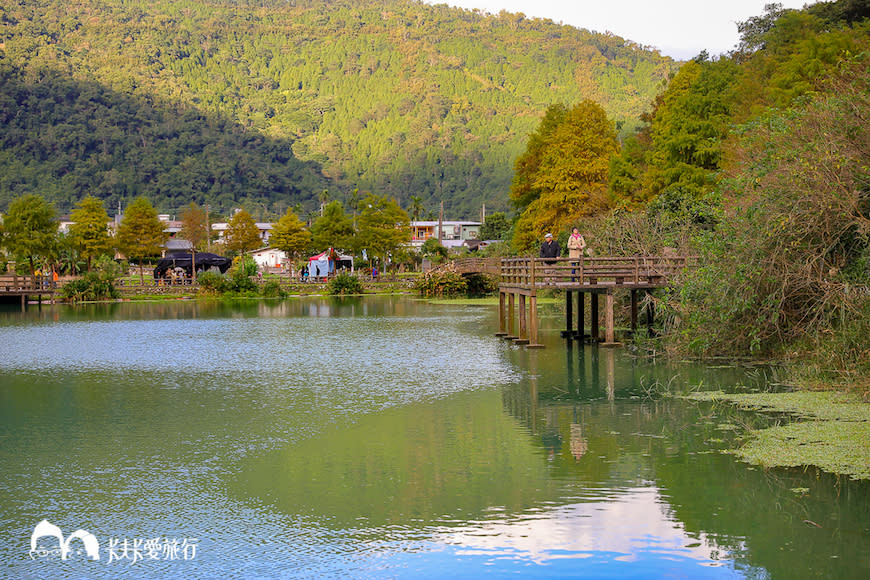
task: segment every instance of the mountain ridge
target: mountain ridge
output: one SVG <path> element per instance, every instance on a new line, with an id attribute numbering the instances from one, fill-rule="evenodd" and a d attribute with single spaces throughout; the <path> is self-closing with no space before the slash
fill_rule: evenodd
<path id="1" fill-rule="evenodd" d="M 29 153 L 34 136 L 27 127 L 55 128 L 56 120 L 42 118 L 20 119 L 14 140 L 5 130 L 0 148 L 0 166 L 7 177 L 0 181 L 0 210 L 17 195 L 44 189 L 47 180 L 56 203 L 69 205 L 89 193 L 98 192 L 110 208 L 143 194 L 171 214 L 185 194 L 193 201 L 214 203 L 222 212 L 246 203 L 260 217 L 276 216 L 284 206 L 312 212 L 324 188 L 332 199 L 347 201 L 353 188 L 391 195 L 407 207 L 411 197 L 419 197 L 430 214 L 443 200 L 447 212 L 454 218 L 474 218 L 483 202 L 490 210 L 507 210 L 513 163 L 547 106 L 555 102 L 573 103 L 587 97 L 600 102 L 619 128 L 632 128 L 679 63 L 621 38 L 503 12 L 495 16 L 410 0 L 296 2 L 87 0 L 70 3 L 47 0 L 3 8 L 0 17 L 5 28 L 0 63 L 36 84 L 45 71 L 77 81 L 97 82 L 119 97 L 133 97 L 173 115 L 188 108 L 225 119 L 242 133 L 273 141 L 277 148 L 289 147 L 295 159 L 292 186 L 228 185 L 229 168 L 213 175 L 200 151 L 184 157 L 206 176 L 200 184 L 177 179 L 160 188 L 123 164 L 96 170 L 66 191 L 62 179 L 93 157 L 100 144 L 89 145 L 84 155 L 60 150 L 69 169 L 52 180 L 39 173 L 40 162 Z M 6 82 L 0 88 L 11 121 L 19 104 L 10 100 Z M 113 132 L 135 143 L 136 127 L 116 127 Z M 180 138 L 172 147 L 183 151 L 189 142 Z M 126 174 L 119 187 L 111 169 Z M 271 179 L 281 171 L 266 162 Z M 137 153 L 146 160 L 152 153 L 142 147 Z M 105 116 L 105 109 L 95 108 L 92 114 Z"/>

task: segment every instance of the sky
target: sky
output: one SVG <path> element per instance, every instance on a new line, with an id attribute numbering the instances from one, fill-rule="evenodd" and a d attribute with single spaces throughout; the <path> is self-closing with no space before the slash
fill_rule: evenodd
<path id="1" fill-rule="evenodd" d="M 712 56 L 726 53 L 734 48 L 739 40 L 736 23 L 764 13 L 764 5 L 775 1 L 787 8 L 801 8 L 806 4 L 813 4 L 814 0 L 551 0 L 424 0 L 431 4 L 445 4 L 470 9 L 476 8 L 496 14 L 502 10 L 524 14 L 528 17 L 547 18 L 557 22 L 602 33 L 609 32 L 644 46 L 656 48 L 663 54 L 681 60 L 692 58 L 705 49 Z"/>

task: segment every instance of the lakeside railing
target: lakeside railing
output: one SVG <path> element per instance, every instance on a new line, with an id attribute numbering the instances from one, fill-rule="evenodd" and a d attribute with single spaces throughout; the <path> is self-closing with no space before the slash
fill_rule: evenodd
<path id="1" fill-rule="evenodd" d="M 25 275 L 13 275 L 0 275 L 0 294 L 10 295 L 43 294 L 53 294 L 57 287 L 57 283 L 49 276 Z"/>
<path id="2" fill-rule="evenodd" d="M 666 285 L 668 281 L 690 266 L 690 258 L 682 256 L 633 256 L 626 257 L 537 258 L 533 257 L 505 258 L 501 260 L 501 271 L 500 284 L 502 288 L 534 288 L 557 287 L 573 288 L 579 286 L 614 286 L 659 287 Z"/>

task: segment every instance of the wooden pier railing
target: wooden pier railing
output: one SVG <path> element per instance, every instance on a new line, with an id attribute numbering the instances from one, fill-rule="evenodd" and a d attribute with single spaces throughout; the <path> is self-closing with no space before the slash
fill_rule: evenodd
<path id="1" fill-rule="evenodd" d="M 591 294 L 591 340 L 599 341 L 599 295 L 605 295 L 605 344 L 616 344 L 614 336 L 614 292 L 622 288 L 631 292 L 632 328 L 637 326 L 638 291 L 650 292 L 655 289 L 667 286 L 678 274 L 691 266 L 691 258 L 680 256 L 632 256 L 628 257 L 593 257 L 548 259 L 531 257 L 503 258 L 500 265 L 499 304 L 500 327 L 498 335 L 532 347 L 541 347 L 537 342 L 537 291 L 545 288 L 565 290 L 566 299 L 566 330 L 562 334 L 567 338 L 585 338 L 585 294 Z M 577 332 L 573 328 L 573 292 L 578 293 Z M 648 324 L 652 324 L 652 311 L 647 309 Z M 513 325 L 516 317 L 518 329 Z"/>
<path id="2" fill-rule="evenodd" d="M 24 276 L 12 274 L 10 275 L 0 275 L 0 297 L 9 296 L 21 297 L 22 308 L 25 304 L 28 296 L 41 296 L 45 295 L 53 297 L 57 289 L 57 284 L 50 276 L 42 276 L 30 275 Z"/>
<path id="3" fill-rule="evenodd" d="M 502 288 L 512 288 L 525 289 L 555 287 L 569 289 L 616 286 L 627 288 L 654 288 L 666 286 L 669 280 L 689 266 L 689 258 L 681 257 L 634 256 L 635 257 L 584 257 L 577 259 L 564 258 L 550 259 L 523 257 L 502 259 L 500 284 Z"/>

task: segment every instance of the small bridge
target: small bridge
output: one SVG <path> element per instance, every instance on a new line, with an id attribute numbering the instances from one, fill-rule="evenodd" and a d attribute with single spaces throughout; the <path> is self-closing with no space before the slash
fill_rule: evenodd
<path id="1" fill-rule="evenodd" d="M 0 299 L 7 297 L 20 297 L 22 308 L 24 310 L 28 296 L 36 296 L 41 297 L 47 295 L 53 300 L 57 287 L 57 283 L 48 276 L 40 276 L 32 275 L 28 276 L 10 275 L 0 275 Z"/>

